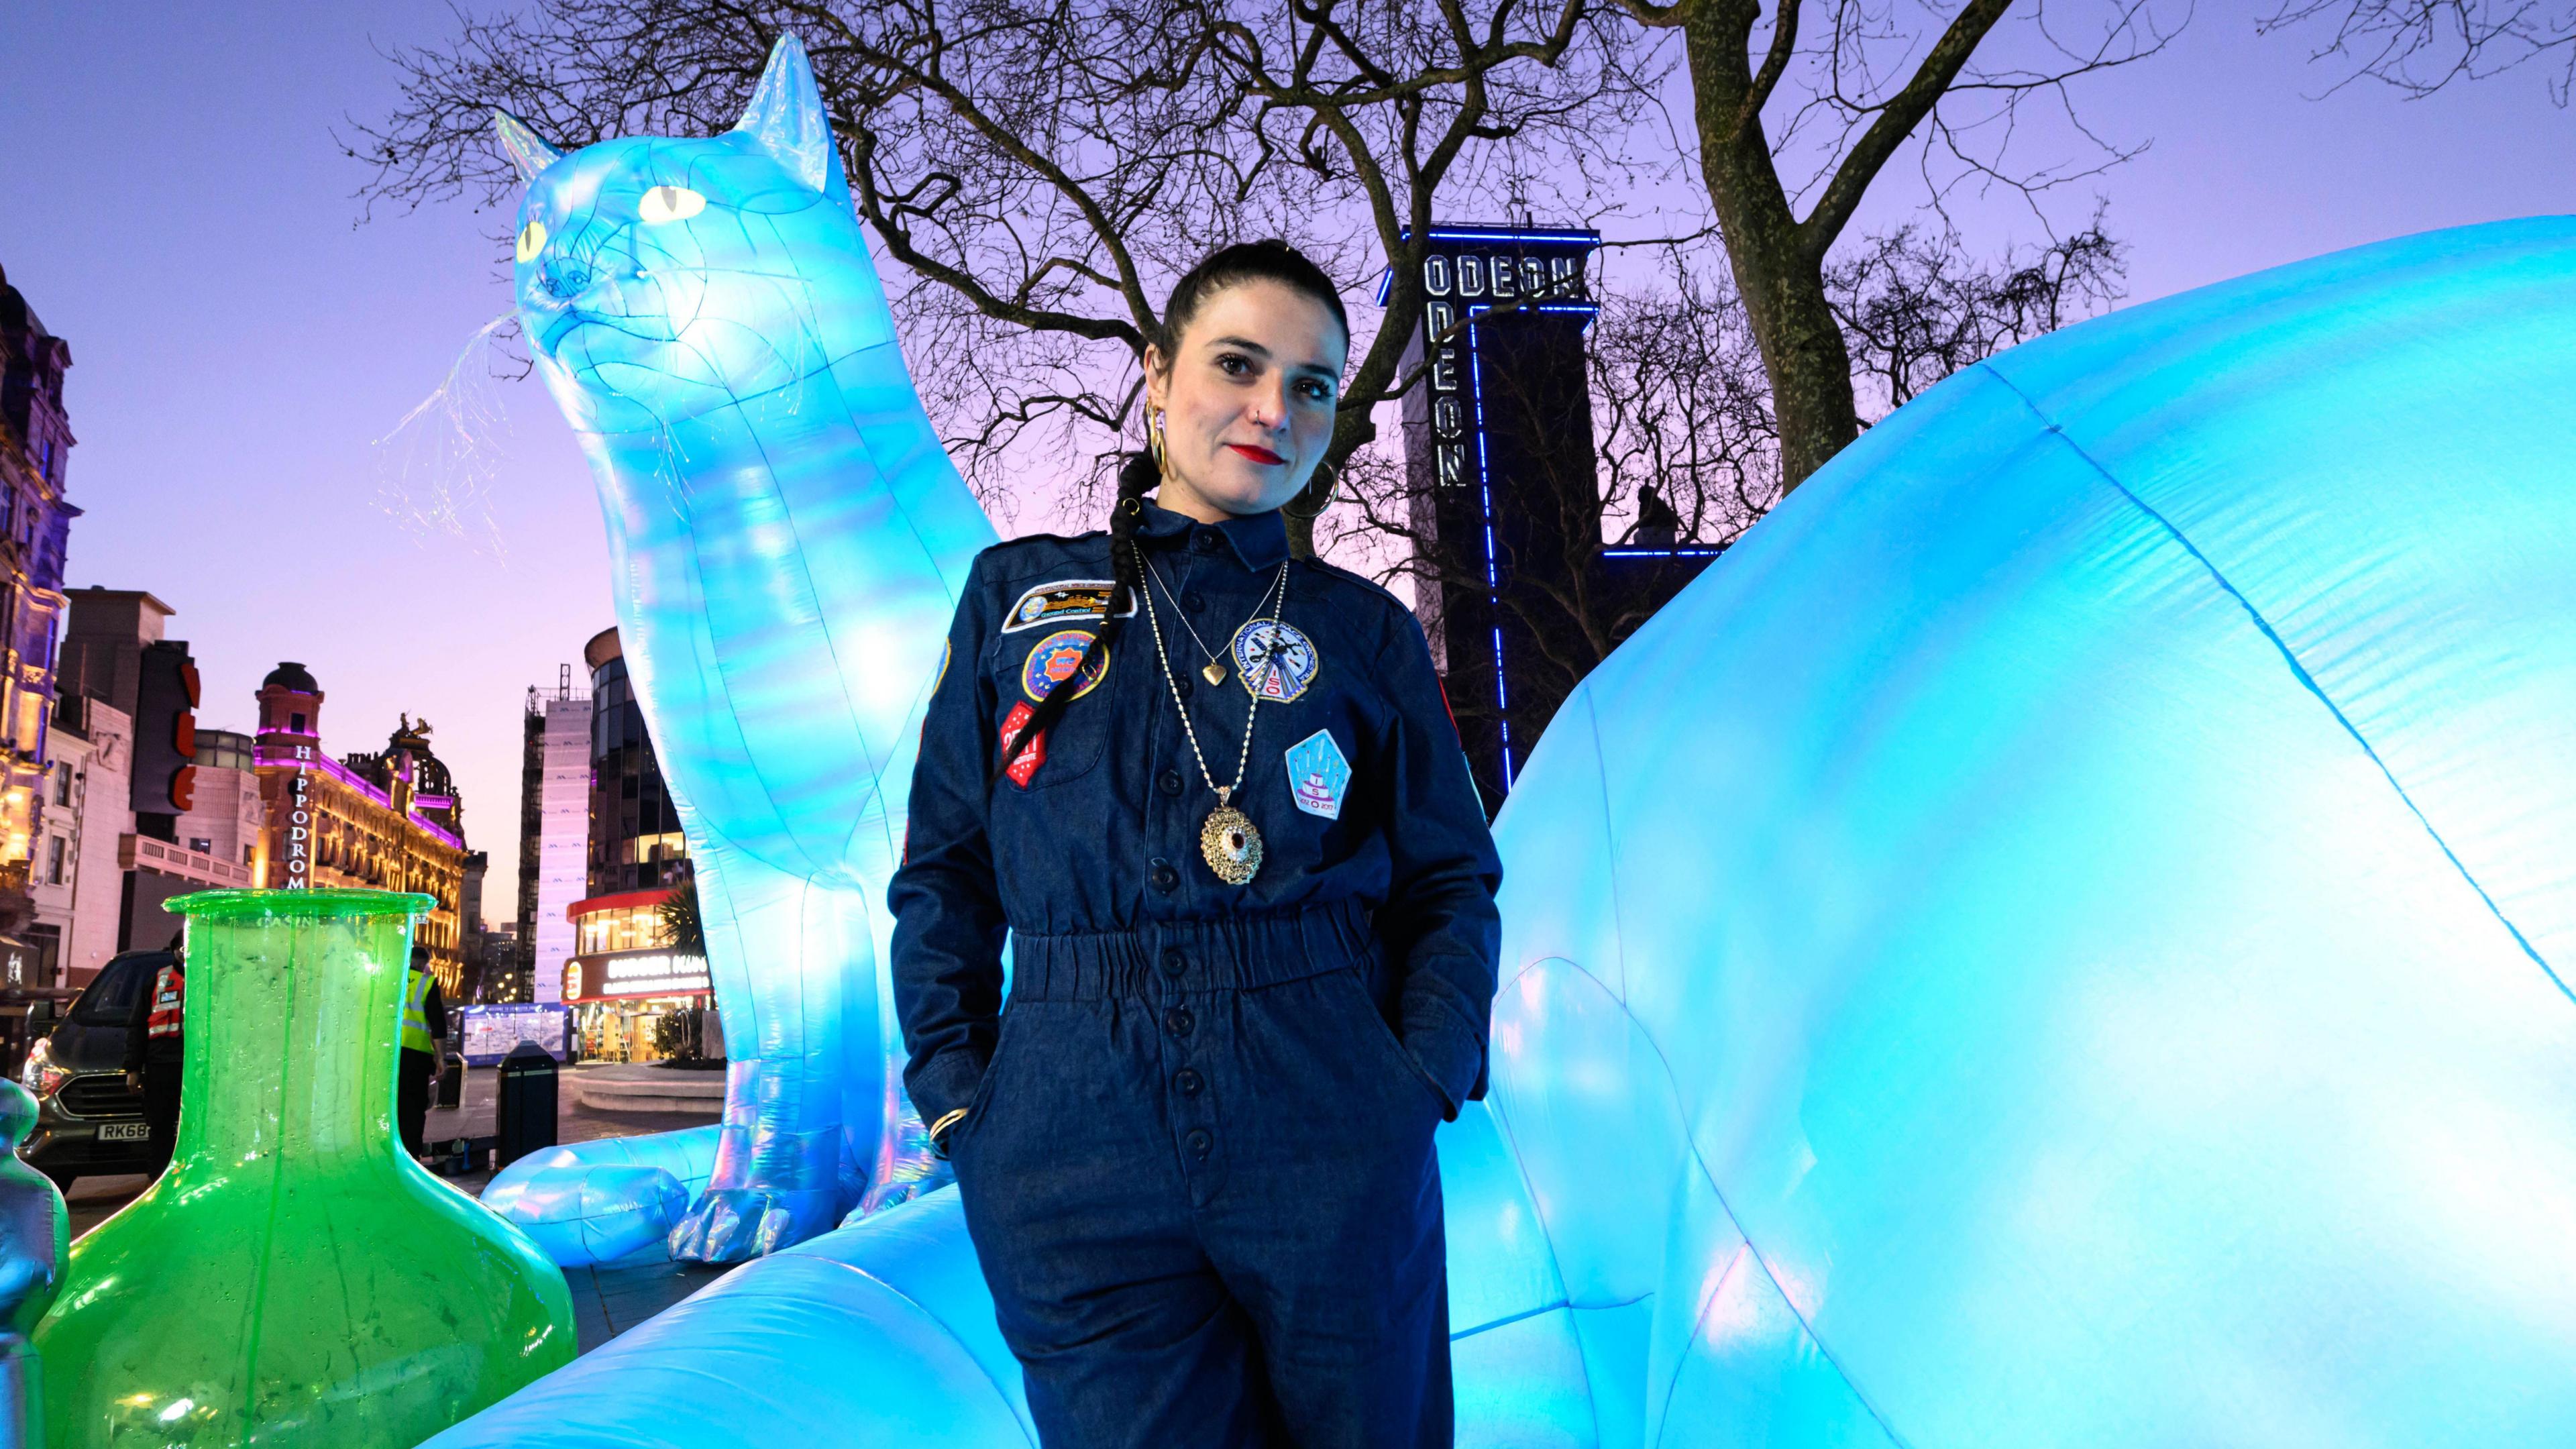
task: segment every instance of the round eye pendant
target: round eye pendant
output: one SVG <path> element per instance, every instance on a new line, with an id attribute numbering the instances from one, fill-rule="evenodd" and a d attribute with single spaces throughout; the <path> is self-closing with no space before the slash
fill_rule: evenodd
<path id="1" fill-rule="evenodd" d="M 1254 878 L 1263 863 L 1264 849 L 1261 835 L 1247 815 L 1230 805 L 1222 805 L 1205 818 L 1202 831 L 1202 854 L 1213 873 L 1226 884 L 1241 886 Z"/>
<path id="2" fill-rule="evenodd" d="M 541 221 L 530 219 L 519 231 L 516 239 L 515 258 L 518 263 L 525 264 L 535 259 L 542 251 L 548 238 L 547 230 Z"/>
<path id="3" fill-rule="evenodd" d="M 671 185 L 659 185 L 646 190 L 638 204 L 638 218 L 648 224 L 660 224 L 687 219 L 701 213 L 706 205 L 706 197 L 690 188 Z"/>

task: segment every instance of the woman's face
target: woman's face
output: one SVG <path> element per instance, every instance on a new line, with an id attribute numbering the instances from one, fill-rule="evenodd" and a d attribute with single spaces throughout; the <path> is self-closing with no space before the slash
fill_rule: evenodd
<path id="1" fill-rule="evenodd" d="M 1164 411 L 1165 480 L 1157 498 L 1162 506 L 1204 522 L 1274 510 L 1305 487 L 1330 442 L 1349 338 L 1324 304 L 1280 282 L 1256 279 L 1228 287 L 1206 298 L 1167 359 L 1157 347 L 1147 351 L 1148 407 Z"/>

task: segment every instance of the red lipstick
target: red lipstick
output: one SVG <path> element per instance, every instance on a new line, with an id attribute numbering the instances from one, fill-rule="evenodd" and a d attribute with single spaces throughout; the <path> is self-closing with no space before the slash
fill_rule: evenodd
<path id="1" fill-rule="evenodd" d="M 1284 458 L 1256 445 L 1240 444 L 1228 444 L 1227 446 L 1248 459 L 1257 463 L 1267 465 L 1276 465 L 1285 462 Z"/>

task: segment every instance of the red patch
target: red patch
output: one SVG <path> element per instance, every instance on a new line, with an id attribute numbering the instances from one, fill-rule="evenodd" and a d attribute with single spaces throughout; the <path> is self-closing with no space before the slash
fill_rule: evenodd
<path id="1" fill-rule="evenodd" d="M 1018 786 L 1025 789 L 1045 759 L 1045 734 L 1041 732 L 1026 741 L 1004 773 Z M 1034 709 L 1027 702 L 1017 702 L 1007 716 L 999 731 L 999 744 L 1005 749 L 1034 715 Z"/>

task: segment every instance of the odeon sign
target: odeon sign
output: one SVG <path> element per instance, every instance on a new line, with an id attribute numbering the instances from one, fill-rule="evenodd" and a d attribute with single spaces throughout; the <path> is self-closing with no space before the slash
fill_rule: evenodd
<path id="1" fill-rule="evenodd" d="M 1591 232 L 1433 232 L 1428 237 L 1440 249 L 1423 258 L 1421 276 L 1426 299 L 1420 341 L 1427 359 L 1435 486 L 1446 488 L 1467 483 L 1470 432 L 1481 425 L 1477 362 L 1471 355 L 1461 368 L 1459 323 L 1499 309 L 1593 311 L 1585 289 L 1584 260 L 1599 238 Z M 1465 250 L 1456 243 L 1477 237 L 1513 244 L 1506 250 Z"/>

